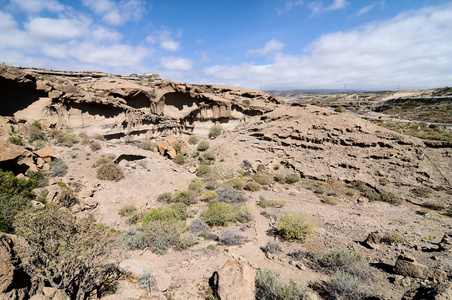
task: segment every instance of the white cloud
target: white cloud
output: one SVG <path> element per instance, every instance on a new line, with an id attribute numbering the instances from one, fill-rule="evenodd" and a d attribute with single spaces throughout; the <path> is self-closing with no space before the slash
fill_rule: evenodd
<path id="1" fill-rule="evenodd" d="M 349 3 L 345 0 L 334 0 L 333 3 L 328 6 L 324 6 L 324 5 L 321 1 L 312 2 L 308 4 L 308 8 L 312 10 L 312 15 L 316 15 L 320 14 L 324 12 L 331 11 L 339 10 L 345 8 L 348 4 Z"/>
<path id="2" fill-rule="evenodd" d="M 162 66 L 166 69 L 173 70 L 181 70 L 186 71 L 191 70 L 193 65 L 193 61 L 191 60 L 178 57 L 163 57 L 162 56 L 161 61 Z"/>
<path id="3" fill-rule="evenodd" d="M 62 40 L 75 38 L 83 35 L 86 30 L 88 26 L 87 20 L 67 19 L 36 18 L 32 18 L 29 22 L 24 24 L 24 27 L 29 31 L 32 36 L 39 38 L 45 39 L 49 39 Z"/>
<path id="4" fill-rule="evenodd" d="M 91 32 L 92 37 L 94 41 L 101 42 L 109 42 L 113 43 L 118 42 L 122 39 L 122 35 L 118 32 L 114 30 L 107 28 L 99 27 Z"/>
<path id="5" fill-rule="evenodd" d="M 273 55 L 279 52 L 284 48 L 284 44 L 282 42 L 273 39 L 267 42 L 262 49 L 255 50 L 251 50 L 247 51 L 247 55 L 255 54 L 264 55 Z"/>
<path id="6" fill-rule="evenodd" d="M 14 6 L 19 7 L 19 8 L 27 13 L 32 14 L 36 14 L 42 11 L 49 10 L 47 11 L 55 12 L 59 12 L 63 11 L 65 7 L 57 1 L 55 0 L 11 0 L 11 2 Z"/>
<path id="7" fill-rule="evenodd" d="M 383 8 L 385 4 L 385 0 L 380 0 L 382 1 L 375 1 L 371 3 L 371 4 L 361 8 L 355 13 L 351 16 L 359 17 L 363 15 L 368 13 L 369 12 L 375 7 L 378 5 L 380 6 L 380 10 L 381 9 Z"/>
<path id="8" fill-rule="evenodd" d="M 124 0 L 117 3 L 111 0 L 98 0 L 94 1 L 90 0 L 83 0 L 83 4 L 92 10 L 96 14 L 103 17 L 102 18 L 103 21 L 110 25 L 116 26 L 121 25 L 131 20 L 139 20 L 142 16 L 145 11 L 145 2 L 138 0 Z"/>
<path id="9" fill-rule="evenodd" d="M 296 1 L 287 1 L 285 2 L 283 7 L 282 8 L 278 8 L 277 11 L 278 15 L 280 15 L 284 13 L 289 11 L 298 6 L 302 6 L 304 3 L 304 1 L 303 0 L 300 0 Z"/>
<path id="10" fill-rule="evenodd" d="M 168 29 L 163 28 L 163 29 L 155 31 L 154 35 L 151 35 L 146 37 L 146 41 L 151 44 L 154 44 L 159 43 L 160 48 L 164 49 L 164 50 L 172 52 L 176 52 L 180 50 L 180 42 L 177 41 L 173 39 L 173 35 L 180 38 L 182 35 L 182 31 L 178 31 L 175 33 L 172 31 Z"/>
<path id="11" fill-rule="evenodd" d="M 216 65 L 204 69 L 204 74 L 212 76 L 213 81 L 257 89 L 262 84 L 267 89 L 320 88 L 340 88 L 347 82 L 347 87 L 359 89 L 386 89 L 395 88 L 399 85 L 409 87 L 433 87 L 449 85 L 452 80 L 452 43 L 450 43 L 450 32 L 452 32 L 452 4 L 444 6 L 423 8 L 419 10 L 406 12 L 386 21 L 371 23 L 347 32 L 339 32 L 326 35 L 318 39 L 307 47 L 301 55 L 276 54 L 269 64 L 259 65 L 246 63 L 239 65 Z"/>

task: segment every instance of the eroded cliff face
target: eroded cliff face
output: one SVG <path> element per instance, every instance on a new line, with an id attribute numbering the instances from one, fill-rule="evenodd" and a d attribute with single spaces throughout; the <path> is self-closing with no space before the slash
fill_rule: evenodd
<path id="1" fill-rule="evenodd" d="M 79 73 L 77 77 L 70 73 L 28 69 L 20 69 L 4 66 L 0 67 L 0 91 L 2 95 L 1 116 L 14 117 L 16 122 L 22 119 L 33 120 L 47 120 L 50 126 L 58 128 L 71 128 L 75 131 L 84 131 L 90 134 L 101 134 L 109 138 L 119 138 L 125 135 L 133 135 L 147 137 L 155 137 L 160 135 L 185 133 L 206 134 L 213 125 L 220 124 L 226 129 L 230 129 L 243 122 L 272 110 L 284 101 L 266 93 L 219 86 L 182 84 L 164 80 L 152 82 L 143 78 L 122 77 L 104 74 Z"/>

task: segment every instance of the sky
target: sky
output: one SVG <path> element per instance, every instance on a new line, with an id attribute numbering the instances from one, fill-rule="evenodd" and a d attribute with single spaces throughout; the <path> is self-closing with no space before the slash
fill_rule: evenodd
<path id="1" fill-rule="evenodd" d="M 389 90 L 452 86 L 452 1 L 438 0 L 263 0 L 199 0 L 187 1 L 165 0 L 157 1 L 133 0 L 0 0 L 0 61 L 12 66 L 31 67 L 78 71 L 102 71 L 121 75 L 149 73 L 157 73 L 163 78 L 181 82 L 229 85 L 260 90 L 322 89 Z"/>

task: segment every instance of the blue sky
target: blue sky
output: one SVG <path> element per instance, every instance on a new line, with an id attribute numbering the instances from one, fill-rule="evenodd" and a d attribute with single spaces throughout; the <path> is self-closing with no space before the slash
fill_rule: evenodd
<path id="1" fill-rule="evenodd" d="M 239 86 L 253 89 L 276 90 L 322 88 L 340 89 L 346 84 L 349 89 L 403 89 L 452 86 L 452 1 L 436 0 L 305 0 L 278 1 L 252 0 L 209 1 L 201 0 L 189 1 L 99 0 L 0 0 L 0 60 L 8 65 L 28 67 L 41 67 L 64 70 L 95 70 L 121 74 L 152 72 L 171 80 L 194 83 L 209 83 Z"/>

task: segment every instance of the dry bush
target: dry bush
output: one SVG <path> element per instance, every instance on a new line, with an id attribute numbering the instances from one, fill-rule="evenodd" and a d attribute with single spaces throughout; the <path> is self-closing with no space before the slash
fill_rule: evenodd
<path id="1" fill-rule="evenodd" d="M 196 171 L 196 175 L 199 177 L 205 177 L 209 176 L 209 175 L 212 171 L 210 166 L 206 165 L 200 165 L 197 169 Z"/>
<path id="2" fill-rule="evenodd" d="M 322 197 L 321 202 L 329 205 L 338 205 L 338 201 L 337 198 L 327 196 L 323 196 L 323 199 Z"/>
<path id="3" fill-rule="evenodd" d="M 188 142 L 190 145 L 194 145 L 198 143 L 199 141 L 199 137 L 195 135 L 190 135 L 188 141 Z"/>
<path id="4" fill-rule="evenodd" d="M 137 209 L 134 205 L 125 205 L 119 210 L 118 214 L 122 217 L 129 217 L 133 214 L 136 213 Z"/>
<path id="5" fill-rule="evenodd" d="M 181 165 L 185 164 L 186 160 L 185 156 L 181 154 L 177 154 L 173 159 L 173 162 L 177 164 Z"/>
<path id="6" fill-rule="evenodd" d="M 158 201 L 160 202 L 169 203 L 173 202 L 172 195 L 171 193 L 167 192 L 166 193 L 160 194 L 157 198 Z"/>
<path id="7" fill-rule="evenodd" d="M 151 140 L 149 139 L 143 139 L 140 144 L 140 148 L 144 150 L 148 150 L 155 151 L 157 147 L 157 144 Z"/>
<path id="8" fill-rule="evenodd" d="M 90 142 L 89 136 L 86 133 L 82 132 L 78 134 L 78 138 L 80 139 L 82 143 L 86 145 L 87 144 Z"/>
<path id="9" fill-rule="evenodd" d="M 225 229 L 220 232 L 220 234 L 219 239 L 222 244 L 230 246 L 231 245 L 242 245 L 246 239 L 246 237 L 242 235 L 235 229 L 229 228 L 230 229 Z"/>
<path id="10" fill-rule="evenodd" d="M 268 185 L 272 183 L 272 177 L 266 174 L 259 173 L 252 176 L 253 180 L 261 185 Z"/>
<path id="11" fill-rule="evenodd" d="M 303 296 L 304 292 L 302 288 L 291 280 L 288 284 L 284 284 L 280 279 L 280 274 L 276 271 L 265 268 L 257 271 L 255 281 L 255 286 L 256 290 L 255 299 L 276 300 L 297 300 L 304 299 Z"/>
<path id="12" fill-rule="evenodd" d="M 209 136 L 210 138 L 214 139 L 219 136 L 223 132 L 223 128 L 220 126 L 214 126 L 210 128 Z"/>
<path id="13" fill-rule="evenodd" d="M 283 216 L 279 222 L 277 226 L 278 234 L 282 236 L 283 238 L 288 239 L 297 239 L 302 240 L 309 237 L 313 236 L 317 231 L 316 226 L 312 219 L 306 215 L 301 213 L 296 214 L 291 214 Z"/>
<path id="14" fill-rule="evenodd" d="M 202 141 L 198 144 L 197 149 L 199 151 L 206 151 L 209 147 L 209 143 L 206 141 Z"/>
<path id="15" fill-rule="evenodd" d="M 67 172 L 68 167 L 67 166 L 62 159 L 56 159 L 49 163 L 49 175 L 53 177 L 60 177 L 64 176 Z"/>
<path id="16" fill-rule="evenodd" d="M 228 186 L 224 189 L 217 189 L 216 192 L 218 195 L 218 201 L 220 202 L 233 203 L 240 203 L 246 201 L 244 194 L 238 191 L 237 194 L 231 186 Z"/>
<path id="17" fill-rule="evenodd" d="M 244 187 L 245 190 L 248 190 L 253 192 L 256 191 L 260 190 L 262 186 L 258 183 L 254 181 L 249 181 L 251 182 L 246 183 Z"/>
<path id="18" fill-rule="evenodd" d="M 289 174 L 285 176 L 285 182 L 289 184 L 292 184 L 297 182 L 300 181 L 300 176 L 297 174 Z"/>
<path id="19" fill-rule="evenodd" d="M 258 202 L 258 205 L 263 208 L 271 207 L 280 208 L 284 207 L 285 203 L 283 202 L 278 201 L 274 200 L 267 200 L 263 199 Z"/>
<path id="20" fill-rule="evenodd" d="M 112 162 L 109 162 L 102 164 L 97 167 L 97 173 L 96 178 L 101 180 L 118 181 L 123 177 L 123 172 L 121 168 L 117 165 Z"/>
<path id="21" fill-rule="evenodd" d="M 91 151 L 96 151 L 101 149 L 101 144 L 99 142 L 93 141 L 94 142 L 90 142 L 89 144 Z"/>
<path id="22" fill-rule="evenodd" d="M 266 253 L 271 253 L 276 254 L 280 252 L 281 250 L 281 249 L 278 242 L 270 240 L 271 241 L 268 241 L 266 245 L 260 248 Z"/>
<path id="23" fill-rule="evenodd" d="M 321 267 L 329 269 L 334 271 L 341 270 L 345 270 L 354 264 L 360 261 L 362 258 L 361 254 L 357 252 L 344 249 L 340 249 L 334 248 L 324 254 L 319 255 L 314 258 L 314 262 Z"/>

